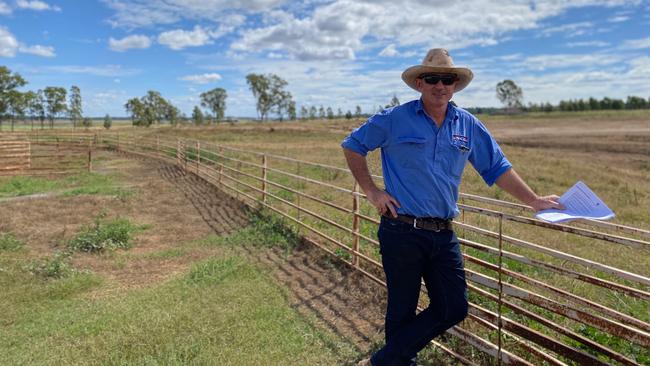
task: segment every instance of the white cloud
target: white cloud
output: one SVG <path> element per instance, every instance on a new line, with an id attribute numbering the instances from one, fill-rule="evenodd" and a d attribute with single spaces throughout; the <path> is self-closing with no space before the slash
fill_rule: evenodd
<path id="1" fill-rule="evenodd" d="M 218 23 L 226 21 L 235 12 L 253 13 L 266 12 L 284 4 L 287 0 L 242 0 L 238 1 L 224 0 L 128 0 L 102 0 L 105 4 L 116 12 L 109 21 L 114 27 L 135 28 L 177 23 L 182 20 L 201 20 Z"/>
<path id="2" fill-rule="evenodd" d="M 30 46 L 23 44 L 17 40 L 13 34 L 7 29 L 1 26 L 0 27 L 0 57 L 14 57 L 18 52 L 22 53 L 31 54 L 44 57 L 54 57 L 55 55 L 54 48 L 49 46 L 34 45 Z"/>
<path id="3" fill-rule="evenodd" d="M 551 55 L 540 55 L 527 57 L 523 62 L 524 66 L 532 70 L 543 71 L 543 70 L 552 69 L 576 67 L 583 67 L 587 65 L 592 67 L 596 67 L 621 63 L 624 59 L 623 55 L 601 54 L 555 54 Z"/>
<path id="4" fill-rule="evenodd" d="M 52 72 L 70 74 L 84 74 L 98 76 L 109 77 L 130 76 L 138 74 L 141 70 L 133 69 L 125 69 L 118 65 L 101 65 L 93 66 L 71 65 L 65 65 L 61 66 L 50 66 L 42 68 L 47 72 Z"/>
<path id="5" fill-rule="evenodd" d="M 115 39 L 111 37 L 109 40 L 109 48 L 114 51 L 123 52 L 129 49 L 144 49 L 149 48 L 151 44 L 151 40 L 147 36 L 141 35 L 131 35 L 121 39 Z"/>
<path id="6" fill-rule="evenodd" d="M 56 56 L 55 51 L 53 47 L 49 46 L 33 45 L 35 46 L 23 46 L 19 47 L 19 52 L 45 57 L 54 57 Z"/>
<path id="7" fill-rule="evenodd" d="M 0 57 L 14 57 L 17 51 L 19 46 L 18 42 L 14 36 L 4 27 L 0 26 Z"/>
<path id="8" fill-rule="evenodd" d="M 205 84 L 215 82 L 221 79 L 222 78 L 220 74 L 214 73 L 204 73 L 206 74 L 194 75 L 190 75 L 182 77 L 179 79 L 186 81 L 198 84 Z"/>
<path id="9" fill-rule="evenodd" d="M 211 37 L 209 31 L 199 26 L 195 26 L 193 30 L 189 31 L 178 29 L 161 33 L 158 37 L 158 43 L 165 45 L 174 50 L 179 50 L 188 47 L 195 47 L 202 46 L 211 42 Z"/>
<path id="10" fill-rule="evenodd" d="M 622 0 L 589 0 L 542 2 L 502 1 L 496 7 L 492 1 L 482 0 L 470 0 L 462 2 L 425 2 L 418 0 L 406 0 L 398 2 L 383 0 L 372 1 L 368 0 L 337 0 L 323 4 L 317 4 L 312 12 L 301 16 L 285 12 L 271 12 L 258 27 L 241 30 L 241 37 L 231 44 L 231 52 L 238 53 L 286 52 L 291 58 L 302 60 L 343 59 L 355 59 L 357 53 L 368 49 L 371 45 L 383 47 L 383 56 L 394 56 L 399 48 L 414 46 L 437 46 L 455 49 L 476 45 L 494 45 L 507 33 L 519 30 L 540 28 L 540 22 L 550 17 L 559 15 L 571 8 L 589 5 L 610 6 L 633 2 Z M 541 30 L 541 34 L 548 35 L 560 32 L 573 36 L 589 31 L 595 26 L 590 22 L 581 22 Z M 390 44 L 395 44 L 395 48 L 390 48 Z"/>
<path id="11" fill-rule="evenodd" d="M 633 40 L 628 40 L 623 43 L 621 47 L 625 49 L 641 49 L 650 48 L 650 37 L 646 38 Z"/>
<path id="12" fill-rule="evenodd" d="M 570 42 L 566 44 L 569 47 L 605 47 L 609 45 L 609 43 L 602 41 L 584 41 L 580 42 Z"/>
<path id="13" fill-rule="evenodd" d="M 628 16 L 618 15 L 620 16 L 615 16 L 607 19 L 607 22 L 614 23 L 624 22 L 630 19 L 630 17 Z"/>
<path id="14" fill-rule="evenodd" d="M 52 6 L 42 1 L 38 0 L 34 0 L 30 1 L 26 0 L 17 0 L 16 5 L 18 8 L 39 11 L 51 10 L 54 11 L 61 11 L 61 8 L 57 6 Z"/>
<path id="15" fill-rule="evenodd" d="M 8 15 L 12 13 L 12 9 L 10 8 L 8 4 L 3 1 L 0 1 L 0 15 Z"/>

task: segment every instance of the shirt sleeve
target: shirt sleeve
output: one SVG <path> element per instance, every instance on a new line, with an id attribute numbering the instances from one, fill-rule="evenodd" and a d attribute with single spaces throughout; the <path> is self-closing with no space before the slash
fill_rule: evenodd
<path id="1" fill-rule="evenodd" d="M 372 116 L 362 125 L 351 132 L 352 133 L 342 141 L 341 146 L 348 149 L 356 152 L 364 156 L 366 156 L 368 152 L 385 145 L 387 141 L 390 119 L 390 114 L 379 113 Z"/>
<path id="2" fill-rule="evenodd" d="M 480 121 L 476 120 L 473 130 L 473 141 L 471 150 L 469 160 L 479 174 L 488 185 L 492 186 L 500 176 L 513 166 L 508 160 L 497 143 L 486 128 Z"/>

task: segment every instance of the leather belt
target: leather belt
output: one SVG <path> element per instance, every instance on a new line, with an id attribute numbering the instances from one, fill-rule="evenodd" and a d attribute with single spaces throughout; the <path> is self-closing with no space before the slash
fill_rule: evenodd
<path id="1" fill-rule="evenodd" d="M 444 230 L 453 230 L 452 219 L 430 218 L 431 217 L 418 218 L 413 216 L 407 215 L 398 214 L 397 218 L 393 217 L 389 214 L 383 216 L 389 219 L 400 221 L 408 224 L 417 229 L 422 229 L 437 232 Z"/>

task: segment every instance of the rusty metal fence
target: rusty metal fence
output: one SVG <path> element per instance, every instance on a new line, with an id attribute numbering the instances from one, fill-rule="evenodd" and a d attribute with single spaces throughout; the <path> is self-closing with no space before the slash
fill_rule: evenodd
<path id="1" fill-rule="evenodd" d="M 470 294 L 470 313 L 467 319 L 433 342 L 437 349 L 463 364 L 550 365 L 650 365 L 650 241 L 650 231 L 623 225 L 584 220 L 567 225 L 546 223 L 532 218 L 529 207 L 495 199 L 462 193 L 459 205 L 462 214 L 454 222 L 462 245 Z M 263 207 L 284 217 L 299 230 L 305 239 L 351 266 L 375 282 L 384 285 L 375 233 L 379 220 L 346 169 L 270 154 L 243 150 L 199 141 L 107 133 L 86 138 L 97 142 L 97 146 L 166 160 L 177 165 L 188 174 L 195 174 L 254 207 Z M 427 296 L 421 296 L 421 307 L 427 306 Z"/>

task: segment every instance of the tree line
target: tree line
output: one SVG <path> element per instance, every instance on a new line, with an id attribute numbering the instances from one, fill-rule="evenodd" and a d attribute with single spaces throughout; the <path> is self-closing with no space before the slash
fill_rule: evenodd
<path id="1" fill-rule="evenodd" d="M 515 110 L 529 112 L 575 111 L 606 110 L 645 109 L 650 108 L 650 96 L 647 100 L 642 97 L 636 96 L 628 96 L 626 100 L 605 97 L 601 99 L 591 97 L 587 99 L 577 99 L 563 100 L 559 101 L 557 105 L 553 105 L 549 102 L 543 103 L 533 103 L 523 104 L 523 90 L 513 81 L 508 79 L 500 82 L 496 85 L 496 97 L 503 103 L 504 107 L 507 111 Z M 484 112 L 494 111 L 497 109 L 491 108 L 474 108 L 475 111 Z"/>

